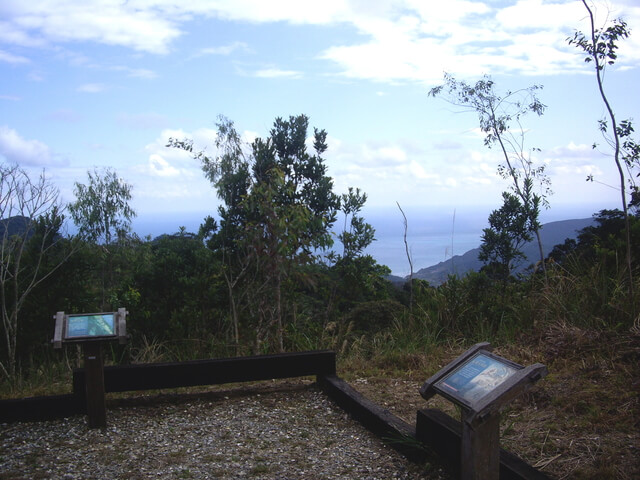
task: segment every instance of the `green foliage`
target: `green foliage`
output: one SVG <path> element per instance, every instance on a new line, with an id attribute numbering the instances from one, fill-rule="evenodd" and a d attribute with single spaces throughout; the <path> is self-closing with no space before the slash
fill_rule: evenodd
<path id="1" fill-rule="evenodd" d="M 106 245 L 110 245 L 114 236 L 122 236 L 129 232 L 131 219 L 135 217 L 136 213 L 129 205 L 132 187 L 119 177 L 114 169 L 106 168 L 101 171 L 97 169 L 87 172 L 88 178 L 88 184 L 75 183 L 74 193 L 76 197 L 76 201 L 69 205 L 69 210 L 81 236 L 93 243 L 102 243 Z"/>
<path id="2" fill-rule="evenodd" d="M 522 117 L 530 111 L 541 116 L 547 107 L 536 97 L 536 92 L 543 87 L 539 85 L 534 85 L 525 89 L 514 91 L 508 91 L 502 96 L 495 91 L 495 82 L 487 75 L 472 85 L 465 82 L 456 80 L 451 74 L 444 74 L 445 85 L 436 86 L 429 91 L 429 96 L 436 97 L 444 94 L 448 96 L 453 104 L 464 107 L 477 113 L 481 131 L 485 134 L 484 144 L 488 147 L 502 143 L 504 135 L 509 133 L 513 122 L 519 124 Z"/>
<path id="3" fill-rule="evenodd" d="M 267 138 L 245 145 L 230 120 L 220 119 L 214 157 L 193 151 L 192 142 L 171 140 L 170 145 L 187 150 L 201 161 L 204 174 L 211 180 L 222 202 L 217 215 L 205 218 L 197 234 L 181 229 L 175 234 L 143 239 L 123 233 L 99 246 L 95 240 L 121 220 L 92 224 L 92 213 L 76 205 L 77 222 L 86 233 L 75 256 L 67 260 L 67 250 L 76 243 L 58 234 L 64 219 L 60 210 L 52 207 L 30 224 L 28 237 L 6 235 L 5 245 L 26 240 L 24 272 L 38 264 L 57 273 L 40 279 L 22 305 L 22 321 L 14 348 L 16 364 L 23 367 L 25 382 L 44 363 L 50 372 L 66 372 L 77 360 L 72 351 L 52 352 L 49 346 L 52 324 L 51 315 L 59 310 L 74 313 L 126 306 L 130 313 L 128 329 L 132 336 L 127 348 L 116 347 L 108 351 L 109 362 L 180 360 L 217 356 L 331 348 L 345 358 L 356 358 L 374 365 L 392 364 L 394 369 L 421 370 L 427 352 L 441 345 L 462 346 L 480 341 L 504 343 L 558 321 L 587 327 L 620 331 L 640 328 L 633 313 L 639 307 L 625 295 L 625 266 L 621 263 L 627 231 L 634 242 L 634 258 L 639 258 L 640 220 L 619 211 L 600 211 L 595 226 L 585 229 L 576 239 L 556 248 L 548 263 L 553 266 L 546 282 L 537 274 L 513 279 L 509 274 L 521 256 L 520 248 L 539 227 L 537 218 L 543 198 L 534 194 L 532 171 L 517 170 L 514 190 L 503 193 L 503 206 L 492 213 L 484 233 L 481 257 L 488 264 L 482 271 L 460 278 L 453 276 L 437 288 L 415 278 L 398 289 L 385 279 L 390 270 L 365 253 L 376 233 L 360 214 L 368 196 L 355 187 L 339 197 L 335 194 L 322 157 L 327 148 L 325 131 L 314 130 L 313 138 L 308 140 L 308 118 L 300 116 L 276 120 Z M 452 79 L 449 87 L 461 88 L 468 102 L 496 99 L 489 79 L 471 88 Z M 489 145 L 497 144 L 519 116 L 504 116 L 485 126 Z M 334 236 L 342 243 L 341 253 L 330 251 Z M 83 200 L 103 201 L 87 189 Z M 518 108 L 536 112 L 540 107 L 516 103 Z M 634 131 L 630 124 L 620 123 L 624 135 Z M 332 232 L 339 212 L 342 231 Z M 112 213 L 120 208 L 110 204 Z"/>
<path id="4" fill-rule="evenodd" d="M 46 179 L 44 171 L 37 177 L 33 178 L 19 166 L 1 164 L 0 169 L 0 303 L 3 351 L 0 351 L 0 372 L 13 380 L 17 372 L 20 353 L 29 343 L 29 331 L 22 320 L 30 317 L 23 315 L 26 303 L 31 300 L 36 290 L 59 269 L 74 252 L 73 244 L 61 238 L 60 231 L 64 219 L 58 198 L 59 190 Z"/>
<path id="5" fill-rule="evenodd" d="M 596 28 L 593 12 L 586 0 L 581 0 L 589 16 L 590 33 L 586 34 L 576 30 L 573 37 L 567 38 L 569 45 L 574 45 L 586 54 L 585 62 L 593 62 L 599 94 L 607 113 L 607 117 L 598 121 L 600 131 L 613 152 L 613 157 L 620 179 L 620 190 L 622 209 L 626 226 L 626 256 L 628 283 L 627 288 L 630 302 L 634 305 L 634 284 L 631 231 L 629 220 L 629 200 L 627 196 L 630 191 L 631 206 L 636 207 L 640 199 L 640 194 L 634 178 L 639 174 L 634 172 L 640 165 L 640 144 L 630 137 L 634 130 L 630 119 L 619 121 L 606 93 L 604 86 L 604 71 L 606 65 L 614 65 L 617 59 L 617 51 L 619 42 L 628 38 L 630 34 L 627 24 L 623 20 L 615 19 L 605 28 Z M 587 181 L 593 181 L 593 176 L 588 176 Z M 594 142 L 593 149 L 598 146 Z"/>
<path id="6" fill-rule="evenodd" d="M 131 283 L 120 288 L 121 298 L 135 292 L 137 299 L 135 305 L 136 317 L 132 317 L 132 330 L 135 334 L 162 339 L 189 338 L 204 338 L 209 334 L 224 336 L 227 326 L 223 309 L 225 305 L 224 285 L 218 268 L 219 264 L 210 250 L 206 248 L 198 236 L 184 231 L 171 235 L 163 235 L 145 244 L 138 245 L 138 258 L 130 258 L 131 262 L 141 266 L 130 279 Z"/>
<path id="7" fill-rule="evenodd" d="M 521 250 L 524 244 L 532 240 L 532 232 L 539 228 L 538 221 L 532 222 L 532 218 L 517 197 L 505 191 L 503 197 L 503 206 L 489 215 L 489 227 L 483 230 L 482 241 L 478 258 L 485 263 L 485 270 L 496 278 L 506 282 L 518 261 L 525 258 Z M 537 211 L 537 203 L 532 206 Z M 537 213 L 533 216 L 537 218 Z"/>
<path id="8" fill-rule="evenodd" d="M 587 227 L 580 231 L 576 240 L 567 241 L 553 249 L 549 256 L 554 267 L 554 281 L 557 291 L 573 291 L 572 295 L 563 296 L 563 302 L 560 306 L 557 300 L 553 302 L 554 313 L 576 325 L 600 328 L 604 327 L 611 328 L 630 327 L 636 318 L 633 312 L 639 307 L 629 300 L 627 293 L 627 276 L 625 257 L 626 252 L 627 224 L 631 228 L 632 254 L 634 258 L 640 258 L 640 218 L 636 216 L 625 217 L 621 210 L 603 210 L 594 216 L 595 225 Z"/>
<path id="9" fill-rule="evenodd" d="M 365 222 L 364 218 L 359 215 L 367 199 L 366 193 L 361 193 L 359 188 L 354 189 L 350 186 L 347 194 L 343 194 L 340 198 L 340 202 L 341 210 L 344 216 L 344 224 L 343 231 L 337 236 L 343 245 L 343 258 L 354 258 L 360 256 L 363 252 L 375 239 L 375 231 L 371 225 Z"/>
<path id="10" fill-rule="evenodd" d="M 374 230 L 359 214 L 367 195 L 353 188 L 340 197 L 333 193 L 333 181 L 327 174 L 322 154 L 327 150 L 325 130 L 313 129 L 313 153 L 307 150 L 309 119 L 300 115 L 288 119 L 276 118 L 268 138 L 258 138 L 250 145 L 244 145 L 231 120 L 220 117 L 216 142 L 217 156 L 210 157 L 201 152 L 195 152 L 191 140 L 170 140 L 169 145 L 190 152 L 201 162 L 204 173 L 213 184 L 223 204 L 218 208 L 219 223 L 211 217 L 207 218 L 200 231 L 201 236 L 220 261 L 222 274 L 227 287 L 229 309 L 236 343 L 240 342 L 241 330 L 254 332 L 255 351 L 284 348 L 284 335 L 288 322 L 297 322 L 297 309 L 304 304 L 308 309 L 313 302 L 299 302 L 300 291 L 319 284 L 318 271 L 312 276 L 304 269 L 315 263 L 333 244 L 331 229 L 335 222 L 338 208 L 345 214 L 344 231 L 337 236 L 343 244 L 343 256 L 330 253 L 326 257 L 336 266 L 323 274 L 340 281 L 361 280 L 365 286 L 353 288 L 355 297 L 363 293 L 358 289 L 371 290 L 375 260 L 361 260 L 363 251 L 374 239 Z M 321 323 L 335 313 L 330 304 Z"/>
<path id="11" fill-rule="evenodd" d="M 521 203 L 521 210 L 527 218 L 538 243 L 541 263 L 544 269 L 544 256 L 541 239 L 539 233 L 540 225 L 538 219 L 540 206 L 548 206 L 547 198 L 551 193 L 550 180 L 545 173 L 545 165 L 535 165 L 531 157 L 531 153 L 526 153 L 524 145 L 524 129 L 521 123 L 523 117 L 529 113 L 533 113 L 541 117 L 547 107 L 537 98 L 537 93 L 543 86 L 537 85 L 514 91 L 508 91 L 503 94 L 497 93 L 493 80 L 485 75 L 473 85 L 457 80 L 449 74 L 445 74 L 445 84 L 430 89 L 429 96 L 445 96 L 450 102 L 467 110 L 473 111 L 477 114 L 481 131 L 485 134 L 484 144 L 489 148 L 498 146 L 505 161 L 498 166 L 498 174 L 503 178 L 511 180 L 511 190 Z M 536 184 L 541 188 L 541 192 L 534 191 Z M 532 151 L 540 151 L 536 147 Z"/>
<path id="12" fill-rule="evenodd" d="M 393 321 L 395 317 L 403 313 L 403 306 L 399 302 L 389 299 L 377 300 L 360 303 L 349 312 L 345 320 L 348 323 L 353 322 L 353 328 L 356 332 L 363 333 L 374 333 L 389 327 Z"/>

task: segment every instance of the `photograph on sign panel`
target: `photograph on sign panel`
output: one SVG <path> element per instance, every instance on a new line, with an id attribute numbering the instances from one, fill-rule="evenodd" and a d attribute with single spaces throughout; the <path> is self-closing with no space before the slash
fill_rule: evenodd
<path id="1" fill-rule="evenodd" d="M 501 384 L 514 373 L 516 369 L 496 359 L 481 353 L 476 355 L 438 383 L 437 386 L 446 391 L 469 402 L 475 402 L 481 398 Z"/>
<path id="2" fill-rule="evenodd" d="M 89 315 L 69 316 L 67 324 L 67 338 L 75 337 L 96 336 L 106 336 L 115 335 L 114 320 L 114 314 L 103 314 L 101 315 Z"/>

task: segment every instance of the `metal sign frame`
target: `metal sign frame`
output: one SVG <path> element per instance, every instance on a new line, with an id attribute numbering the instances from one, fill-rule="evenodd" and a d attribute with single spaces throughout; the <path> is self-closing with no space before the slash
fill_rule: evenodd
<path id="1" fill-rule="evenodd" d="M 540 363 L 525 367 L 495 354 L 491 352 L 491 344 L 484 342 L 475 345 L 455 359 L 426 381 L 420 389 L 420 394 L 427 400 L 438 394 L 458 405 L 469 412 L 468 420 L 473 421 L 481 420 L 498 411 L 507 403 L 517 396 L 521 394 L 536 382 L 547 374 L 547 368 Z M 494 369 L 503 370 L 503 374 L 495 374 L 490 371 Z M 455 385 L 463 385 L 457 392 Z M 475 389 L 475 393 L 468 393 L 470 389 Z"/>
<path id="2" fill-rule="evenodd" d="M 491 344 L 484 342 L 475 345 L 455 359 L 426 381 L 420 389 L 420 394 L 427 400 L 438 394 L 462 407 L 462 422 L 460 466 L 462 480 L 498 480 L 500 467 L 500 411 L 507 403 L 533 386 L 535 382 L 547 375 L 547 368 L 541 364 L 536 364 L 526 367 L 491 353 Z"/>
<path id="3" fill-rule="evenodd" d="M 127 339 L 126 326 L 126 320 L 127 312 L 125 308 L 120 308 L 115 312 L 88 313 L 74 314 L 67 314 L 58 311 L 54 318 L 56 320 L 53 340 L 52 341 L 54 348 L 61 348 L 63 343 L 81 343 L 114 340 L 118 340 L 120 344 L 125 344 Z M 112 322 L 101 325 L 99 319 L 103 321 L 109 317 Z"/>

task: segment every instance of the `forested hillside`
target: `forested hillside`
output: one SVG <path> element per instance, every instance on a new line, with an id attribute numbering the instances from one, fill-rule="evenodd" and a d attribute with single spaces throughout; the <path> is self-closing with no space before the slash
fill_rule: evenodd
<path id="1" fill-rule="evenodd" d="M 427 281 L 431 285 L 437 286 L 443 283 L 452 275 L 463 276 L 472 271 L 476 272 L 482 269 L 483 263 L 478 257 L 480 251 L 479 247 L 468 251 L 461 255 L 456 255 L 449 259 L 440 263 L 420 269 L 414 274 L 414 278 Z M 549 255 L 555 246 L 563 243 L 568 239 L 575 239 L 582 229 L 593 224 L 595 220 L 591 219 L 577 219 L 552 222 L 542 225 L 540 231 L 544 254 Z M 537 264 L 538 247 L 537 242 L 531 241 L 522 246 L 523 258 L 512 272 L 516 275 L 531 269 Z"/>
<path id="2" fill-rule="evenodd" d="M 638 397 L 621 395 L 625 410 L 618 414 L 602 413 L 599 399 L 615 389 L 615 382 L 630 383 L 637 373 L 640 331 L 637 275 L 629 276 L 625 259 L 627 224 L 631 241 L 632 274 L 636 272 L 640 249 L 640 218 L 635 211 L 602 210 L 573 237 L 553 249 L 541 268 L 520 276 L 510 256 L 507 270 L 495 260 L 464 276 L 449 276 L 438 286 L 417 278 L 398 287 L 386 280 L 390 270 L 362 252 L 375 238 L 375 231 L 360 214 L 368 196 L 357 188 L 336 194 L 322 157 L 327 133 L 314 129 L 312 152 L 308 152 L 308 118 L 277 119 L 268 137 L 244 145 L 231 122 L 221 118 L 217 137 L 219 157 L 211 158 L 196 150 L 188 140 L 173 139 L 170 145 L 187 151 L 200 161 L 223 204 L 204 220 L 198 232 L 179 231 L 143 240 L 130 232 L 132 188 L 111 169 L 89 171 L 87 183 L 76 183 L 76 201 L 67 207 L 59 202 L 57 190 L 44 175 L 34 179 L 18 166 L 2 166 L 3 208 L 0 284 L 2 306 L 1 395 L 7 397 L 68 391 L 72 367 L 81 365 L 80 353 L 75 347 L 54 351 L 51 345 L 54 312 L 81 313 L 127 308 L 129 341 L 106 349 L 107 363 L 170 361 L 328 348 L 338 352 L 339 365 L 348 378 L 401 379 L 392 403 L 398 408 L 421 408 L 414 398 L 418 390 L 407 383 L 423 380 L 448 358 L 477 341 L 491 341 L 519 362 L 544 361 L 553 374 L 530 400 L 557 416 L 556 399 L 579 416 L 596 415 L 594 421 L 626 426 L 604 431 L 616 439 L 637 424 Z M 600 372 L 600 364 L 614 365 L 619 375 L 604 374 L 589 395 L 584 389 L 590 384 L 575 362 L 587 362 Z M 618 472 L 618 466 L 588 464 L 586 472 Z M 73 237 L 64 232 L 67 210 L 79 232 Z M 536 428 L 522 434 L 529 445 L 540 445 Z M 523 416 L 534 422 L 531 406 L 525 403 Z M 368 394 L 389 405 L 381 390 Z M 594 406 L 579 410 L 583 398 L 590 398 Z M 616 455 L 619 463 L 637 468 L 625 458 Z M 578 467 L 556 464 L 561 473 Z M 574 436 L 592 428 L 586 422 Z M 330 234 L 332 227 L 340 229 L 336 239 Z M 577 455 L 569 446 L 564 455 Z M 548 420 L 539 424 L 552 431 Z M 395 404 L 406 396 L 406 406 Z"/>

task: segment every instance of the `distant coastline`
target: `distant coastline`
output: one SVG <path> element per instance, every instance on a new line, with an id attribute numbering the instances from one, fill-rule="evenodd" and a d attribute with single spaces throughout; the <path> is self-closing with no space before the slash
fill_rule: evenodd
<path id="1" fill-rule="evenodd" d="M 491 207 L 467 207 L 456 209 L 452 207 L 409 207 L 405 209 L 408 220 L 408 229 L 407 240 L 412 256 L 414 272 L 448 260 L 453 256 L 460 256 L 469 251 L 480 246 L 482 231 L 486 226 Z M 368 207 L 364 212 L 365 219 L 375 227 L 377 240 L 365 251 L 380 263 L 389 267 L 394 275 L 403 277 L 409 274 L 409 266 L 405 251 L 402 218 L 397 208 L 388 207 L 382 208 Z M 176 212 L 141 214 L 134 219 L 132 226 L 134 232 L 143 238 L 178 232 L 182 225 L 187 231 L 196 233 L 205 217 L 213 213 L 213 212 Z M 587 218 L 603 208 L 616 208 L 603 206 L 599 208 L 583 204 L 571 206 L 559 207 L 542 212 L 541 216 L 543 223 L 579 218 Z M 337 233 L 342 223 L 337 221 L 334 230 Z M 339 251 L 339 244 L 334 247 Z"/>

